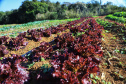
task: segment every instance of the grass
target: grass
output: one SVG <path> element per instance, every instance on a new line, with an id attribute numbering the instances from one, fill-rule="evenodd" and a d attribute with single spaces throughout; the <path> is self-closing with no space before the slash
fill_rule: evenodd
<path id="1" fill-rule="evenodd" d="M 42 29 L 47 28 L 49 28 L 51 26 L 56 26 L 60 24 L 65 24 L 69 21 L 71 21 L 79 19 L 80 18 L 74 18 L 72 19 L 55 20 L 50 20 L 38 21 L 30 22 L 23 24 L 18 25 L 20 24 L 15 25 L 17 24 L 13 25 L 15 24 L 10 25 L 12 24 L 6 25 L 0 25 L 0 27 L 2 27 L 4 28 L 0 28 L 0 36 L 6 36 L 15 37 L 21 32 L 28 31 L 26 30 L 31 29 L 44 28 Z"/>

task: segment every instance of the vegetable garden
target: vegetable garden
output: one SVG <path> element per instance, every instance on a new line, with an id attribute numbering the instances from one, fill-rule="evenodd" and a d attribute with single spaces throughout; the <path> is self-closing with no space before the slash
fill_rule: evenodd
<path id="1" fill-rule="evenodd" d="M 102 20 L 95 20 L 95 18 L 91 17 L 86 17 L 78 20 L 70 21 L 65 24 L 60 24 L 56 26 L 52 26 L 46 29 L 41 28 L 37 29 L 28 29 L 27 32 L 20 33 L 19 35 L 14 38 L 10 38 L 6 36 L 4 36 L 0 37 L 0 58 L 1 56 L 0 63 L 0 80 L 1 84 L 93 84 L 99 83 L 102 84 L 111 84 L 111 82 L 107 80 L 106 82 L 104 78 L 99 78 L 100 76 L 103 77 L 101 74 L 100 66 L 104 60 L 103 59 L 105 55 L 104 52 L 103 47 L 106 48 L 106 46 L 102 44 L 104 39 L 105 40 L 107 39 L 103 38 L 105 36 L 104 29 L 104 27 L 107 33 L 107 31 L 120 34 L 124 34 L 125 33 L 125 29 L 124 27 L 119 29 L 120 26 L 116 27 L 119 24 L 109 23 L 109 25 L 107 21 L 105 24 Z M 110 57 L 108 61 L 107 65 L 113 63 L 109 60 L 113 59 L 117 59 L 117 57 L 114 57 L 107 51 Z M 120 54 L 122 51 L 125 55 L 125 49 L 123 50 L 119 50 Z M 122 35 L 122 38 L 124 42 L 125 40 L 125 35 Z M 111 27 L 115 27 L 115 30 L 112 30 Z M 123 76 L 122 80 L 125 81 L 125 79 Z M 119 73 L 115 74 L 113 75 L 119 75 L 117 74 Z M 23 53 L 20 52 L 23 51 Z M 119 77 L 120 79 L 120 74 Z"/>
<path id="2" fill-rule="evenodd" d="M 107 19 L 113 20 L 118 22 L 125 23 L 126 23 L 126 12 L 115 12 L 117 13 L 107 15 L 106 18 Z"/>

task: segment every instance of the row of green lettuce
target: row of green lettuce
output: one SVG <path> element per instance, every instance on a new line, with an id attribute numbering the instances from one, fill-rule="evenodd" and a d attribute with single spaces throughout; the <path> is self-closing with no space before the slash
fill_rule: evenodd
<path id="1" fill-rule="evenodd" d="M 125 17 L 126 19 L 126 12 L 117 12 L 113 14 L 114 16 L 121 17 Z"/>
<path id="2" fill-rule="evenodd" d="M 48 21 L 49 20 L 44 20 L 42 21 L 38 21 L 30 22 L 22 24 L 18 24 L 13 26 L 10 26 L 6 27 L 6 25 L 1 28 L 0 27 L 0 31 L 3 31 L 13 29 L 17 29 L 23 27 L 27 27 L 25 26 L 29 27 L 27 26 L 32 26 L 40 24 Z"/>
<path id="3" fill-rule="evenodd" d="M 126 23 L 126 18 L 122 17 L 118 17 L 111 14 L 108 15 L 104 18 L 108 19 L 119 22 L 124 23 Z"/>

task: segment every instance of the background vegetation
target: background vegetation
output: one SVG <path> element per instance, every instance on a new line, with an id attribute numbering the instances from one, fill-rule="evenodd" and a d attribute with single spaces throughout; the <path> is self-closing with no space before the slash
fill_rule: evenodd
<path id="1" fill-rule="evenodd" d="M 115 12 L 114 14 L 110 14 L 105 17 L 107 19 L 113 20 L 118 22 L 125 23 L 126 23 L 126 12 Z"/>
<path id="2" fill-rule="evenodd" d="M 122 6 L 119 7 L 115 5 L 111 5 L 113 4 L 110 2 L 108 2 L 100 7 L 100 3 L 98 1 L 92 0 L 91 2 L 85 3 L 81 2 L 73 3 L 65 2 L 62 4 L 60 4 L 60 2 L 53 3 L 48 0 L 43 0 L 39 1 L 35 0 L 29 1 L 30 0 L 25 0 L 19 8 L 14 10 L 3 12 L 1 10 L 0 15 L 0 24 L 17 24 L 29 22 L 39 20 L 43 20 L 60 19 L 66 19 L 73 18 L 86 17 L 90 16 L 105 15 L 115 13 L 115 12 L 126 11 L 126 8 Z M 102 9 L 99 9 L 100 8 Z"/>

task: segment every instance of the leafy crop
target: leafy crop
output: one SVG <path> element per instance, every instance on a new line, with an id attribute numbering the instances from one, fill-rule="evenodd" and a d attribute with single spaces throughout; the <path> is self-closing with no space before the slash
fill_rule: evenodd
<path id="1" fill-rule="evenodd" d="M 76 83 L 78 84 L 82 83 L 83 84 L 87 83 L 91 83 L 89 79 L 88 80 L 90 72 L 91 73 L 95 73 L 99 71 L 99 69 L 98 64 L 100 63 L 99 59 L 94 57 L 95 53 L 96 54 L 102 57 L 103 53 L 100 49 L 99 44 L 101 41 L 101 29 L 104 27 L 102 27 L 95 22 L 96 21 L 92 19 L 90 22 L 91 27 L 88 32 L 87 30 L 86 33 L 75 39 L 75 43 L 72 39 L 70 44 L 72 48 L 70 48 L 70 50 L 66 48 L 69 46 L 65 46 L 65 49 L 64 52 L 66 53 L 61 54 L 60 52 L 56 52 L 56 54 L 52 56 L 54 60 L 50 63 L 53 65 L 54 71 L 52 74 L 53 77 L 56 78 L 60 78 L 60 82 L 63 84 L 72 83 L 72 84 Z M 63 41 L 63 44 L 58 43 L 61 45 L 61 46 L 68 43 L 69 45 L 69 41 Z M 66 38 L 67 36 L 66 40 L 69 36 L 69 34 L 65 34 L 67 35 Z M 59 38 L 63 38 L 62 36 Z M 57 40 L 57 42 L 59 41 L 61 40 Z M 61 48 L 63 48 L 62 46 Z M 73 52 L 72 50 L 73 48 Z M 70 38 L 69 39 L 70 41 Z M 95 39 L 97 40 L 94 40 Z"/>
<path id="2" fill-rule="evenodd" d="M 32 39 L 36 41 L 39 41 L 43 38 L 41 38 L 43 35 L 43 29 L 36 29 L 38 30 L 34 29 L 33 30 L 29 30 L 27 31 L 28 35 L 31 35 L 30 39 Z"/>
<path id="3" fill-rule="evenodd" d="M 101 32 L 103 28 L 103 26 L 101 26 L 93 19 L 92 18 L 83 22 L 82 21 L 86 19 L 87 18 L 82 18 L 79 20 L 77 20 L 69 22 L 65 25 L 61 25 L 61 24 L 56 27 L 51 27 L 47 29 L 41 29 L 43 28 L 29 30 L 26 32 L 22 33 L 15 38 L 11 38 L 10 40 L 6 42 L 6 44 L 10 49 L 14 49 L 16 50 L 20 49 L 20 46 L 27 46 L 23 44 L 26 44 L 24 39 L 25 37 L 29 37 L 34 40 L 36 41 L 40 41 L 41 37 L 48 37 L 52 34 L 55 33 L 59 33 L 64 30 L 68 28 L 70 29 L 71 33 L 67 33 L 60 35 L 57 36 L 54 40 L 54 46 L 50 43 L 46 42 L 41 42 L 39 47 L 32 49 L 32 53 L 27 57 L 29 57 L 28 61 L 33 62 L 40 61 L 44 59 L 51 59 L 50 62 L 51 66 L 49 69 L 48 65 L 44 65 L 42 66 L 40 71 L 34 76 L 35 78 L 29 75 L 29 79 L 28 76 L 28 72 L 24 70 L 26 69 L 20 65 L 21 62 L 27 60 L 27 59 L 17 55 L 12 55 L 12 57 L 4 58 L 1 61 L 1 66 L 7 66 L 7 68 L 6 69 L 0 68 L 1 71 L 4 70 L 5 69 L 6 74 L 5 72 L 5 74 L 2 72 L 1 73 L 2 75 L 0 79 L 2 83 L 13 83 L 13 82 L 22 84 L 26 81 L 29 81 L 33 79 L 36 80 L 36 83 L 40 81 L 44 81 L 44 80 L 52 82 L 52 80 L 54 84 L 91 84 L 90 74 L 99 72 L 99 67 L 100 59 L 96 57 L 98 56 L 102 57 L 103 53 L 100 47 L 101 45 L 101 39 L 102 37 Z M 75 26 L 79 23 L 82 22 L 82 24 Z M 72 36 L 72 34 L 73 33 L 76 35 Z M 25 74 L 20 74 L 23 73 Z"/>
<path id="4" fill-rule="evenodd" d="M 23 24 L 19 25 L 11 26 L 0 28 L 0 31 L 4 31 L 12 29 L 17 29 L 22 27 L 26 27 L 30 26 L 37 25 L 44 22 L 48 21 L 49 20 L 45 20 L 41 21 L 38 21 L 30 22 Z"/>
<path id="5" fill-rule="evenodd" d="M 56 42 L 56 46 L 57 48 L 61 48 L 70 47 L 70 45 L 72 42 L 73 40 L 74 42 L 74 39 L 71 33 L 67 33 L 60 36 L 57 36 L 54 41 Z"/>
<path id="6" fill-rule="evenodd" d="M 20 56 L 16 55 L 13 54 L 11 57 L 4 58 L 4 59 L 0 61 L 0 80 L 1 84 L 22 84 L 26 81 L 28 80 L 29 73 L 25 70 L 26 69 L 19 64 L 23 61 L 26 61 L 26 59 Z"/>
<path id="7" fill-rule="evenodd" d="M 3 44 L 4 44 L 8 41 L 6 40 L 9 39 L 9 37 L 3 36 L 1 37 L 0 38 L 0 45 Z"/>
<path id="8" fill-rule="evenodd" d="M 44 59 L 49 58 L 50 52 L 52 52 L 53 48 L 52 47 L 49 43 L 45 42 L 41 42 L 39 47 L 33 49 L 32 52 L 33 52 L 30 58 L 31 58 L 31 61 L 40 61 L 42 56 L 44 58 L 46 58 Z"/>
<path id="9" fill-rule="evenodd" d="M 2 45 L 0 45 L 0 57 L 5 57 L 3 56 L 9 53 L 7 49 L 6 51 L 6 47 Z"/>
<path id="10" fill-rule="evenodd" d="M 73 38 L 72 34 L 71 33 L 67 33 L 60 36 L 57 36 L 54 41 L 55 41 L 58 50 L 54 51 L 54 52 L 48 56 L 51 56 L 52 60 L 52 61 L 49 62 L 52 64 L 52 68 L 47 72 L 46 73 L 46 74 L 50 72 L 51 75 L 48 75 L 51 77 L 47 77 L 46 75 L 47 80 L 57 79 L 57 82 L 59 82 L 59 84 L 75 84 L 73 83 L 79 84 L 83 84 L 87 83 L 91 84 L 90 78 L 90 73 L 95 73 L 99 72 L 99 68 L 98 65 L 100 62 L 100 60 L 99 59 L 95 57 L 95 55 L 102 56 L 103 54 L 103 53 L 100 48 L 101 40 L 102 36 L 101 34 L 101 30 L 104 28 L 98 24 L 94 19 L 90 19 L 89 22 L 90 27 L 86 27 L 89 29 L 87 31 L 86 29 L 85 25 L 84 25 L 79 28 L 85 28 L 86 32 L 84 34 L 80 35 L 77 37 Z M 42 77 L 44 73 L 41 72 L 41 74 L 39 74 L 39 80 L 43 80 L 45 78 L 42 78 Z"/>
<path id="11" fill-rule="evenodd" d="M 114 16 L 110 14 L 111 15 L 108 15 L 104 18 L 108 19 L 120 22 L 125 23 L 126 21 L 126 19 L 122 17 L 120 17 Z"/>
<path id="12" fill-rule="evenodd" d="M 121 17 L 125 17 L 126 19 L 126 12 L 117 12 L 113 14 L 114 16 Z"/>
<path id="13" fill-rule="evenodd" d="M 21 37 L 12 38 L 5 44 L 7 45 L 9 49 L 13 50 L 17 50 L 21 48 L 21 46 L 25 46 L 29 43 L 24 41 L 26 40 L 21 36 Z"/>

